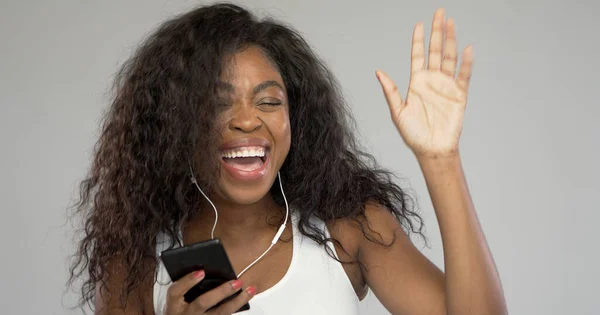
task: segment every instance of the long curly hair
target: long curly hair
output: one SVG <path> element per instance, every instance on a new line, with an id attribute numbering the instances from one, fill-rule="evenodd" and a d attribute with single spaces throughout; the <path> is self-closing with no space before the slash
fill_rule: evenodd
<path id="1" fill-rule="evenodd" d="M 120 294 L 121 301 L 126 301 L 135 289 L 140 287 L 142 276 L 152 271 L 138 266 L 148 265 L 155 268 L 158 262 L 155 252 L 156 236 L 161 231 L 176 240 L 180 223 L 193 215 L 204 201 L 190 181 L 188 161 L 197 161 L 195 176 L 207 192 L 217 179 L 219 174 L 218 129 L 215 123 L 219 110 L 216 85 L 228 57 L 250 45 L 259 46 L 279 69 L 288 92 L 292 135 L 290 151 L 280 171 L 285 192 L 291 207 L 299 214 L 299 231 L 328 249 L 327 242 L 339 242 L 328 237 L 308 220 L 313 215 L 325 221 L 347 217 L 358 221 L 366 237 L 376 242 L 362 226 L 366 202 L 376 202 L 390 211 L 409 234 L 422 234 L 422 220 L 415 211 L 412 200 L 394 181 L 395 175 L 379 167 L 372 156 L 362 150 L 354 136 L 355 123 L 344 101 L 336 79 L 298 33 L 286 25 L 271 19 L 259 20 L 248 11 L 236 5 L 222 3 L 197 8 L 164 23 L 142 43 L 134 54 L 122 67 L 115 80 L 112 104 L 103 119 L 100 137 L 94 148 L 94 158 L 88 174 L 81 183 L 79 199 L 73 207 L 83 221 L 77 250 L 71 261 L 69 285 L 81 278 L 80 305 L 94 305 L 97 286 L 106 289 L 110 262 L 117 258 L 126 269 L 125 288 Z M 270 191 L 277 203 L 283 203 L 277 184 Z"/>

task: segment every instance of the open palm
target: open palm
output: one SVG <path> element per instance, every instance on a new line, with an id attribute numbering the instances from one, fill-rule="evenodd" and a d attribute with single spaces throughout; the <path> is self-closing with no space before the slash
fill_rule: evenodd
<path id="1" fill-rule="evenodd" d="M 408 92 L 405 102 L 391 79 L 382 71 L 377 71 L 377 76 L 381 84 L 391 112 L 392 118 L 402 137 L 409 147 L 419 156 L 444 156 L 458 153 L 458 144 L 462 128 L 463 115 L 466 106 L 468 89 L 472 68 L 473 55 L 471 46 L 467 47 L 462 53 L 462 62 L 457 76 L 457 50 L 455 26 L 452 19 L 445 20 L 443 9 L 438 9 L 434 16 L 429 48 L 427 68 L 425 68 L 426 58 L 424 40 L 424 30 L 422 22 L 416 25 L 413 33 L 411 57 L 411 74 Z"/>

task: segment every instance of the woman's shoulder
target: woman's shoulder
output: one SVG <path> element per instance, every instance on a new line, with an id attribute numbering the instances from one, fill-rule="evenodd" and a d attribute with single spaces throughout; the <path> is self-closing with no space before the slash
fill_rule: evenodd
<path id="1" fill-rule="evenodd" d="M 335 240 L 334 244 L 338 256 L 341 261 L 348 262 L 359 262 L 359 264 L 344 264 L 344 268 L 359 299 L 362 300 L 368 292 L 368 288 L 365 276 L 361 267 L 364 257 L 360 257 L 362 247 L 378 243 L 382 240 L 385 244 L 389 240 L 390 231 L 394 225 L 389 222 L 398 222 L 387 208 L 375 203 L 365 204 L 364 212 L 354 217 L 344 217 L 326 221 L 327 228 L 331 237 Z"/>
<path id="2" fill-rule="evenodd" d="M 369 202 L 364 205 L 364 211 L 355 216 L 351 216 L 329 220 L 326 223 L 332 237 L 340 242 L 344 249 L 350 253 L 354 253 L 356 258 L 362 244 L 371 240 L 382 243 L 387 243 L 395 239 L 396 231 L 399 225 L 397 219 L 387 208 L 376 202 Z"/>

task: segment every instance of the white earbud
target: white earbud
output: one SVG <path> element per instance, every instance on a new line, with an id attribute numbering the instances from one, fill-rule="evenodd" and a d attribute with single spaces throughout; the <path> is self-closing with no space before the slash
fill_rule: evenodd
<path id="1" fill-rule="evenodd" d="M 271 242 L 271 245 L 260 256 L 237 275 L 238 278 L 263 257 L 267 254 L 270 249 L 275 245 L 286 228 L 286 224 L 288 220 L 289 212 L 289 208 L 287 200 L 283 190 L 280 172 L 278 172 L 278 176 L 280 188 L 283 196 L 286 208 L 286 214 L 285 219 L 283 223 L 280 227 L 278 231 Z M 202 190 L 199 186 L 195 178 L 193 170 L 190 163 L 189 165 L 191 177 L 191 181 L 195 184 L 197 188 L 205 198 L 209 202 L 213 208 L 215 213 L 215 221 L 211 233 L 211 239 L 214 239 L 214 232 L 217 225 L 218 219 L 218 212 L 214 204 Z"/>

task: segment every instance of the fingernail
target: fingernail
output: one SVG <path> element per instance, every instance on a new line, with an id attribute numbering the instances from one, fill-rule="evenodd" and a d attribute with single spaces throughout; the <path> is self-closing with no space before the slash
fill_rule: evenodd
<path id="1" fill-rule="evenodd" d="M 255 295 L 257 290 L 255 286 L 250 286 L 246 289 L 247 293 L 251 296 L 254 296 Z"/>
<path id="2" fill-rule="evenodd" d="M 243 284 L 241 280 L 238 279 L 238 280 L 233 281 L 232 283 L 232 287 L 237 290 L 241 288 Z"/>
<path id="3" fill-rule="evenodd" d="M 197 279 L 200 279 L 204 277 L 205 273 L 203 270 L 198 270 L 200 271 L 197 271 L 193 273 L 193 277 Z"/>

